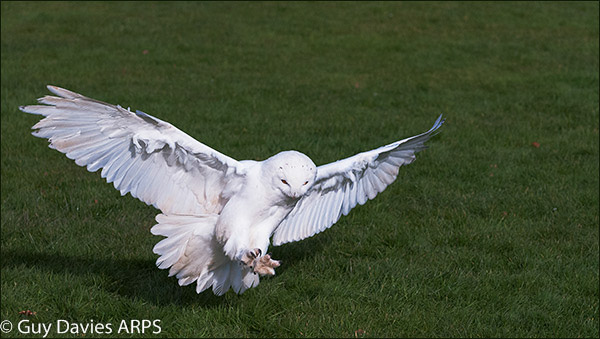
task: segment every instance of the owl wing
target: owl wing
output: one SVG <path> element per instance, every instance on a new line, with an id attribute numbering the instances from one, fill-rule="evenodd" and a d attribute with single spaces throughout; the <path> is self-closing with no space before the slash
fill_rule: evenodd
<path id="1" fill-rule="evenodd" d="M 49 147 L 58 150 L 81 166 L 86 166 L 90 173 L 102 168 L 101 175 L 124 195 L 129 192 L 133 196 L 159 209 L 166 214 L 204 214 L 219 213 L 224 203 L 222 193 L 225 183 L 243 172 L 243 164 L 199 142 L 170 124 L 140 111 L 132 112 L 119 106 L 101 102 L 55 86 L 48 86 L 49 91 L 59 96 L 46 96 L 37 100 L 43 105 L 20 106 L 21 111 L 46 116 L 33 127 L 33 136 L 49 139 Z"/>
<path id="2" fill-rule="evenodd" d="M 276 229 L 272 239 L 275 246 L 289 242 L 301 240 L 323 231 L 338 221 L 342 214 L 347 215 L 352 208 L 374 198 L 396 179 L 400 166 L 410 164 L 415 158 L 415 153 L 426 148 L 424 143 L 437 132 L 445 120 L 440 115 L 430 130 L 422 134 L 398 141 L 388 145 L 341 160 L 318 167 L 315 183 L 307 193 Z"/>

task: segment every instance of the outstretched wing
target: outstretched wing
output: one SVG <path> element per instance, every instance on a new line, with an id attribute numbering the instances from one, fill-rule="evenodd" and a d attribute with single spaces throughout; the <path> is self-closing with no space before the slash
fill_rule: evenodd
<path id="1" fill-rule="evenodd" d="M 119 106 L 101 102 L 55 86 L 48 86 L 49 91 L 59 96 L 46 96 L 37 100 L 43 105 L 20 106 L 21 111 L 46 116 L 33 127 L 35 136 L 49 139 L 49 147 L 58 150 L 81 166 L 86 166 L 90 173 L 102 168 L 101 175 L 124 195 L 129 192 L 133 196 L 156 207 L 166 214 L 200 214 L 219 213 L 225 201 L 221 194 L 226 183 L 243 171 L 243 164 L 199 142 L 170 124 L 140 111 L 132 112 Z"/>
<path id="2" fill-rule="evenodd" d="M 400 167 L 414 161 L 416 152 L 427 148 L 424 144 L 431 136 L 435 135 L 445 120 L 443 120 L 441 114 L 430 130 L 422 134 L 398 141 L 371 151 L 363 152 L 351 157 L 318 167 L 316 181 L 309 191 L 298 203 L 295 207 L 276 229 L 272 240 L 274 245 L 278 245 L 307 238 L 328 228 L 340 219 L 342 214 L 347 215 L 357 204 L 362 205 L 368 200 L 372 199 L 396 179 Z"/>

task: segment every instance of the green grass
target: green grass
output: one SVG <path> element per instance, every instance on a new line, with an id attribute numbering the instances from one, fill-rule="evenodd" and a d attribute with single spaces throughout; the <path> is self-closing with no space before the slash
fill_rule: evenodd
<path id="1" fill-rule="evenodd" d="M 148 337 L 593 337 L 599 332 L 599 85 L 598 2 L 456 3 L 239 3 L 1 2 L 1 320 L 20 321 L 19 310 L 35 310 L 34 323 L 54 323 L 59 319 L 82 323 L 112 323 L 115 331 L 121 319 L 161 319 L 162 334 L 144 333 Z M 28 133 L 39 117 L 21 113 L 17 108 L 47 94 L 46 84 L 58 85 L 104 101 L 139 109 L 172 123 L 204 143 L 238 159 L 264 159 L 280 150 L 297 149 L 320 165 L 427 130 L 440 112 L 448 118 L 443 130 L 387 190 L 321 234 L 301 242 L 271 248 L 274 257 L 284 260 L 276 275 L 243 294 L 216 297 L 210 292 L 197 295 L 192 287 L 179 287 L 176 280 L 154 266 L 153 245 L 160 239 L 149 232 L 158 211 L 129 196 L 122 197 L 96 173 L 91 174 Z"/>

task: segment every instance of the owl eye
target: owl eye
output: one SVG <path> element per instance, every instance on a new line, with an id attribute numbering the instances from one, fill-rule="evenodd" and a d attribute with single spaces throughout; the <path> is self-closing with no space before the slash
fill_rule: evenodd
<path id="1" fill-rule="evenodd" d="M 288 182 L 286 180 L 282 179 L 281 182 L 284 184 L 288 185 Z"/>
<path id="2" fill-rule="evenodd" d="M 307 185 L 308 183 L 308 181 L 307 181 L 302 185 Z"/>

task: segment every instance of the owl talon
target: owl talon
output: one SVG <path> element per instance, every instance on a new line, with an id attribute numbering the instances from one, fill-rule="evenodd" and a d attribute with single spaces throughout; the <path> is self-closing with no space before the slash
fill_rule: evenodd
<path id="1" fill-rule="evenodd" d="M 258 274 L 262 276 L 267 275 L 274 275 L 275 273 L 274 268 L 279 267 L 281 263 L 277 260 L 273 260 L 270 253 L 262 256 L 262 251 L 256 247 L 255 249 L 245 252 L 240 261 L 240 264 L 250 269 L 255 275 Z"/>
<path id="2" fill-rule="evenodd" d="M 277 260 L 272 260 L 270 255 L 266 254 L 265 256 L 259 257 L 261 258 L 255 260 L 254 268 L 254 272 L 259 274 L 262 275 L 275 275 L 274 267 L 275 268 L 276 268 L 280 266 L 280 262 Z"/>
<path id="3" fill-rule="evenodd" d="M 247 251 L 243 256 L 241 260 L 241 263 L 246 266 L 248 266 L 252 268 L 254 268 L 255 262 L 258 257 L 262 254 L 262 252 L 259 248 L 255 248 L 254 250 Z"/>

